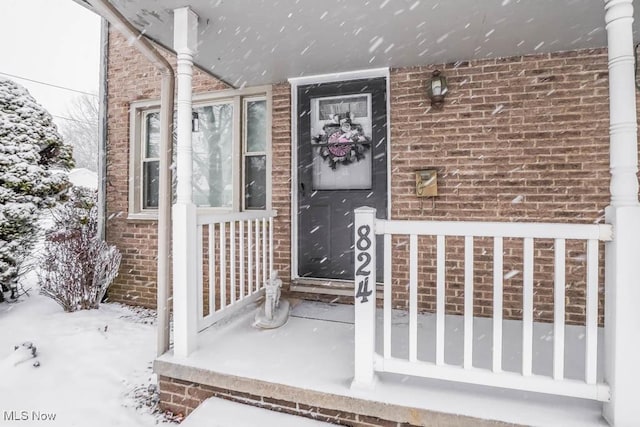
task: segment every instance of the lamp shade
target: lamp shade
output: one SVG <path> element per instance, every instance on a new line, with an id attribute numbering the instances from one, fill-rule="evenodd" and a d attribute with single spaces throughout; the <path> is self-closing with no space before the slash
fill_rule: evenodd
<path id="1" fill-rule="evenodd" d="M 443 76 L 439 70 L 435 70 L 432 72 L 432 76 L 427 83 L 427 94 L 431 101 L 432 107 L 439 109 L 443 106 L 444 102 L 444 98 L 448 90 L 446 78 Z"/>

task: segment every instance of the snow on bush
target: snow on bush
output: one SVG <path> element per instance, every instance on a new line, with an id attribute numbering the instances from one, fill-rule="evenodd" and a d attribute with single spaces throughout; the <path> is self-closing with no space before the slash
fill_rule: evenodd
<path id="1" fill-rule="evenodd" d="M 37 220 L 42 209 L 52 206 L 65 196 L 66 191 L 70 184 L 64 170 L 73 166 L 71 146 L 65 145 L 49 113 L 35 101 L 25 88 L 9 80 L 0 78 L 0 284 L 2 288 L 0 292 L 0 302 L 4 300 L 3 291 L 16 288 L 18 278 L 22 271 L 26 259 L 34 245 L 39 228 Z"/>
<path id="2" fill-rule="evenodd" d="M 53 228 L 45 234 L 44 250 L 40 262 L 39 283 L 43 294 L 50 297 L 62 306 L 64 310 L 69 312 L 84 309 L 97 308 L 112 281 L 117 275 L 121 259 L 121 255 L 115 246 L 111 246 L 97 236 L 97 214 L 96 191 L 81 187 L 72 187 L 68 200 L 53 211 Z"/>

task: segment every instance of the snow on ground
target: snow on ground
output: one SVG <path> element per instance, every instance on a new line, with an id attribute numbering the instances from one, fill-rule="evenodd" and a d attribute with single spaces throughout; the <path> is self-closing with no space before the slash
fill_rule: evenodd
<path id="1" fill-rule="evenodd" d="M 98 177 L 96 173 L 92 171 L 85 168 L 78 168 L 70 171 L 68 176 L 71 183 L 75 186 L 82 186 L 93 189 L 97 189 L 98 183 Z"/>
<path id="2" fill-rule="evenodd" d="M 29 296 L 22 296 L 16 303 L 0 303 L 0 426 L 25 426 L 42 424 L 38 416 L 53 414 L 56 421 L 47 421 L 45 425 L 58 426 L 126 427 L 153 426 L 164 422 L 160 415 L 154 415 L 144 400 L 145 396 L 152 395 L 156 381 L 150 367 L 155 355 L 155 329 L 152 312 L 114 304 L 102 304 L 99 310 L 65 313 L 58 304 L 37 292 L 35 275 L 31 274 L 25 287 L 30 287 Z M 31 357 L 31 349 L 22 343 L 32 343 L 38 354 L 35 359 Z"/>
<path id="3" fill-rule="evenodd" d="M 331 424 L 310 419 L 246 405 L 217 398 L 210 398 L 205 401 L 188 417 L 181 423 L 181 427 L 252 427 L 258 425 L 261 427 L 317 427 L 330 426 Z"/>

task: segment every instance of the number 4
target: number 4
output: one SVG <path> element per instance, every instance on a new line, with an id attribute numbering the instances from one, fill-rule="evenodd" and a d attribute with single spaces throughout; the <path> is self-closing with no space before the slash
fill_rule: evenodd
<path id="1" fill-rule="evenodd" d="M 372 290 L 369 290 L 368 287 L 369 278 L 367 277 L 363 279 L 365 280 L 360 281 L 358 286 L 358 290 L 356 294 L 356 298 L 362 298 L 360 302 L 363 303 L 368 302 L 368 297 L 372 295 Z"/>

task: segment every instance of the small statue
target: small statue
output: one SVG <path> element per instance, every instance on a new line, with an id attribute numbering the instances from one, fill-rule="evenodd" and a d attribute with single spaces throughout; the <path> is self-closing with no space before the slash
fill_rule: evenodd
<path id="1" fill-rule="evenodd" d="M 265 284 L 265 316 L 268 320 L 272 321 L 275 313 L 278 307 L 281 294 L 282 281 L 283 280 L 279 279 L 277 271 L 273 270 L 271 274 L 270 280 Z"/>
<path id="2" fill-rule="evenodd" d="M 281 295 L 282 281 L 278 276 L 278 272 L 274 270 L 271 274 L 270 278 L 265 284 L 265 299 L 263 304 L 259 307 L 255 317 L 254 326 L 263 329 L 271 329 L 279 327 L 285 324 L 289 315 L 290 305 L 288 301 L 280 299 Z"/>

